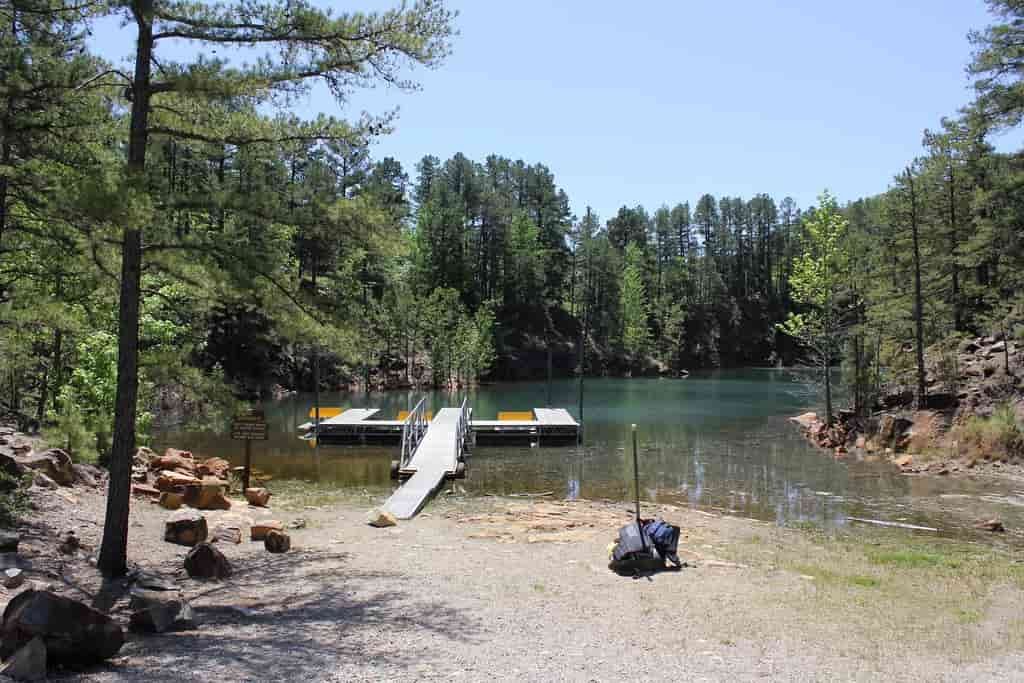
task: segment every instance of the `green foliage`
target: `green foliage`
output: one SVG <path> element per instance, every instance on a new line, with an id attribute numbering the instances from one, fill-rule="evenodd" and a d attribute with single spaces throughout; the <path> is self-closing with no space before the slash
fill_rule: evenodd
<path id="1" fill-rule="evenodd" d="M 34 475 L 30 473 L 19 479 L 3 471 L 0 471 L 0 528 L 12 528 L 30 508 L 31 503 L 28 491 Z"/>
<path id="2" fill-rule="evenodd" d="M 631 243 L 625 248 L 625 264 L 622 274 L 622 282 L 620 292 L 620 301 L 622 325 L 622 345 L 626 354 L 637 364 L 647 351 L 650 343 L 650 334 L 648 326 L 648 302 L 641 270 L 642 251 L 638 245 Z"/>

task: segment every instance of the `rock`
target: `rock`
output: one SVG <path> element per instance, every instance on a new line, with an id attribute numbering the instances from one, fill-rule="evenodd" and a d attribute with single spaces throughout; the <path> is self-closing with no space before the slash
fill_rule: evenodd
<path id="1" fill-rule="evenodd" d="M 42 638 L 36 637 L 30 640 L 5 661 L 0 670 L 0 674 L 15 680 L 24 681 L 34 681 L 45 680 L 47 673 L 47 653 L 46 646 Z"/>
<path id="2" fill-rule="evenodd" d="M 48 490 L 54 490 L 60 487 L 58 483 L 41 471 L 36 471 L 34 475 L 33 482 L 34 485 L 40 488 Z"/>
<path id="3" fill-rule="evenodd" d="M 20 536 L 17 532 L 5 530 L 0 530 L 0 552 L 17 552 L 20 541 Z"/>
<path id="4" fill-rule="evenodd" d="M 213 579 L 220 580 L 231 576 L 232 570 L 230 563 L 220 550 L 208 543 L 201 543 L 190 550 L 184 561 L 185 568 L 191 578 Z"/>
<path id="5" fill-rule="evenodd" d="M 197 625 L 192 608 L 179 594 L 133 588 L 129 605 L 131 611 L 130 628 L 134 631 L 154 633 L 162 633 L 170 631 L 181 631 L 195 629 Z"/>
<path id="6" fill-rule="evenodd" d="M 124 642 L 124 633 L 120 626 L 108 616 L 80 602 L 47 591 L 27 590 L 12 598 L 3 614 L 1 655 L 7 658 L 35 638 L 41 638 L 45 646 L 48 663 L 76 667 L 92 665 L 110 658 L 120 650 Z"/>
<path id="7" fill-rule="evenodd" d="M 162 470 L 156 481 L 156 488 L 160 491 L 176 491 L 189 486 L 199 485 L 202 482 L 197 478 L 193 476 L 169 470 Z"/>
<path id="8" fill-rule="evenodd" d="M 163 455 L 152 460 L 149 465 L 150 469 L 157 470 L 170 470 L 168 471 L 181 470 L 187 473 L 194 473 L 196 469 L 196 465 L 191 452 L 168 448 Z"/>
<path id="9" fill-rule="evenodd" d="M 289 535 L 283 531 L 269 530 L 264 539 L 265 549 L 269 552 L 278 554 L 287 552 L 290 548 L 291 544 Z"/>
<path id="10" fill-rule="evenodd" d="M 807 412 L 807 413 L 794 417 L 789 418 L 789 420 L 796 423 L 806 430 L 809 430 L 814 424 L 819 422 L 819 419 L 816 413 L 812 412 Z"/>
<path id="11" fill-rule="evenodd" d="M 79 464 L 77 463 L 72 465 L 75 482 L 90 488 L 96 488 L 100 486 L 99 481 L 103 474 L 96 468 L 87 464 Z"/>
<path id="12" fill-rule="evenodd" d="M 968 339 L 961 342 L 959 346 L 959 352 L 962 354 L 971 354 L 975 352 L 979 349 L 979 345 L 977 341 Z"/>
<path id="13" fill-rule="evenodd" d="M 168 510 L 178 510 L 183 504 L 185 495 L 175 492 L 166 491 L 161 493 L 158 501 L 160 506 Z"/>
<path id="14" fill-rule="evenodd" d="M 21 460 L 22 464 L 29 468 L 42 472 L 59 484 L 67 487 L 74 483 L 75 477 L 72 460 L 68 454 L 60 449 L 50 449 L 42 453 L 28 455 Z"/>
<path id="15" fill-rule="evenodd" d="M 996 354 L 1001 354 L 1006 352 L 1007 348 L 1005 341 L 999 341 L 990 347 L 989 351 Z"/>
<path id="16" fill-rule="evenodd" d="M 25 581 L 25 576 L 23 571 L 18 568 L 9 568 L 4 571 L 3 576 L 3 584 L 5 588 L 12 590 L 19 588 Z"/>
<path id="17" fill-rule="evenodd" d="M 8 492 L 17 488 L 18 482 L 24 475 L 26 468 L 13 457 L 13 454 L 0 453 L 0 472 L 7 474 L 11 481 L 4 481 L 0 491 Z"/>
<path id="18" fill-rule="evenodd" d="M 280 521 L 274 520 L 268 520 L 259 522 L 253 524 L 251 528 L 251 541 L 261 541 L 265 540 L 267 534 L 271 531 L 284 531 L 283 525 Z"/>
<path id="19" fill-rule="evenodd" d="M 158 498 L 162 492 L 154 487 L 147 484 L 133 483 L 132 486 L 132 495 L 139 495 L 154 498 Z"/>
<path id="20" fill-rule="evenodd" d="M 180 591 L 180 587 L 171 580 L 159 574 L 144 571 L 140 571 L 135 574 L 134 583 L 138 588 L 159 591 Z"/>
<path id="21" fill-rule="evenodd" d="M 855 446 L 856 448 L 861 450 L 865 449 L 866 445 L 866 439 L 864 436 L 860 436 L 856 439 Z"/>
<path id="22" fill-rule="evenodd" d="M 270 491 L 265 488 L 249 488 L 244 491 L 245 498 L 250 505 L 258 507 L 266 507 L 272 494 Z"/>
<path id="23" fill-rule="evenodd" d="M 301 518 L 297 518 L 288 523 L 288 528 L 297 530 L 306 528 L 308 523 L 305 519 Z"/>
<path id="24" fill-rule="evenodd" d="M 183 510 L 176 513 L 165 522 L 165 541 L 186 546 L 194 546 L 205 541 L 208 536 L 208 529 L 205 517 L 196 512 Z"/>
<path id="25" fill-rule="evenodd" d="M 147 447 L 140 447 L 137 450 L 133 458 L 133 465 L 137 467 L 144 467 L 149 470 L 150 464 L 158 457 L 157 454 Z"/>
<path id="26" fill-rule="evenodd" d="M 227 510 L 231 508 L 231 502 L 224 494 L 228 486 L 227 482 L 213 477 L 207 477 L 195 485 L 190 485 L 185 492 L 184 502 L 188 505 L 203 510 Z"/>
<path id="27" fill-rule="evenodd" d="M 913 464 L 913 455 L 904 455 L 894 460 L 894 464 L 901 468 L 905 468 Z"/>
<path id="28" fill-rule="evenodd" d="M 370 526 L 381 528 L 385 527 L 389 527 L 397 525 L 397 519 L 389 512 L 376 507 L 367 514 L 367 521 Z"/>
<path id="29" fill-rule="evenodd" d="M 16 456 L 25 456 L 31 453 L 33 449 L 32 441 L 20 436 L 15 436 L 9 440 L 8 445 Z"/>
<path id="30" fill-rule="evenodd" d="M 58 549 L 58 553 L 65 555 L 75 555 L 81 547 L 80 541 L 74 531 L 68 531 L 63 537 Z"/>
<path id="31" fill-rule="evenodd" d="M 230 463 L 226 460 L 217 457 L 208 459 L 196 467 L 195 471 L 197 476 L 201 477 L 212 476 L 216 478 L 226 480 L 231 469 Z"/>
<path id="32" fill-rule="evenodd" d="M 1005 528 L 1001 520 L 994 518 L 992 519 L 979 521 L 974 524 L 974 528 L 981 530 L 984 530 L 997 533 L 1001 533 L 1005 532 Z"/>
<path id="33" fill-rule="evenodd" d="M 216 525 L 212 531 L 211 536 L 211 542 L 222 542 L 234 544 L 240 544 L 242 541 L 242 532 L 241 527 L 224 525 Z"/>

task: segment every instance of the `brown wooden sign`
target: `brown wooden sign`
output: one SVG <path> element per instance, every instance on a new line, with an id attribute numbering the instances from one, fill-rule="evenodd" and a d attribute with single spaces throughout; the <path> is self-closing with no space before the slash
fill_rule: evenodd
<path id="1" fill-rule="evenodd" d="M 267 425 L 263 412 L 258 410 L 253 410 L 243 414 L 236 416 L 232 423 L 231 432 L 231 438 L 235 440 L 242 440 L 246 441 L 257 440 L 267 440 Z"/>

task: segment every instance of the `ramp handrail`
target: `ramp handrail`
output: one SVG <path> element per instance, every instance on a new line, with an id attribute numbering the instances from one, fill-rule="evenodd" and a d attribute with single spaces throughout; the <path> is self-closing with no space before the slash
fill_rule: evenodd
<path id="1" fill-rule="evenodd" d="M 416 405 L 403 422 L 402 429 L 400 468 L 405 468 L 411 460 L 427 428 L 425 412 L 426 397 L 423 397 Z"/>
<path id="2" fill-rule="evenodd" d="M 470 410 L 468 406 L 468 397 L 463 400 L 460 409 L 460 414 L 457 427 L 456 444 L 456 462 L 460 462 L 463 458 L 467 436 L 470 426 Z"/>

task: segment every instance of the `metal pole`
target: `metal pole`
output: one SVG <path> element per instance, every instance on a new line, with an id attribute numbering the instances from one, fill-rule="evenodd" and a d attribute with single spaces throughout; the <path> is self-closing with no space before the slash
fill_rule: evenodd
<path id="1" fill-rule="evenodd" d="M 631 424 L 632 438 L 634 472 L 635 494 L 635 502 L 636 522 L 640 537 L 643 550 L 646 551 L 646 544 L 640 514 L 640 504 L 639 481 L 638 466 L 637 443 L 637 424 Z"/>
<path id="2" fill-rule="evenodd" d="M 637 443 L 637 424 L 631 424 L 632 438 L 632 445 L 634 470 L 635 490 L 636 518 L 639 525 L 640 520 L 640 504 L 639 481 L 638 466 Z"/>
<path id="3" fill-rule="evenodd" d="M 320 404 L 320 385 L 319 356 L 317 348 L 314 344 L 313 351 L 313 372 L 314 394 L 314 443 L 315 455 L 318 456 L 319 440 L 319 430 L 321 417 Z"/>
<path id="4" fill-rule="evenodd" d="M 246 489 L 250 488 L 251 466 L 251 440 L 245 440 L 245 455 L 243 477 L 243 495 Z"/>

